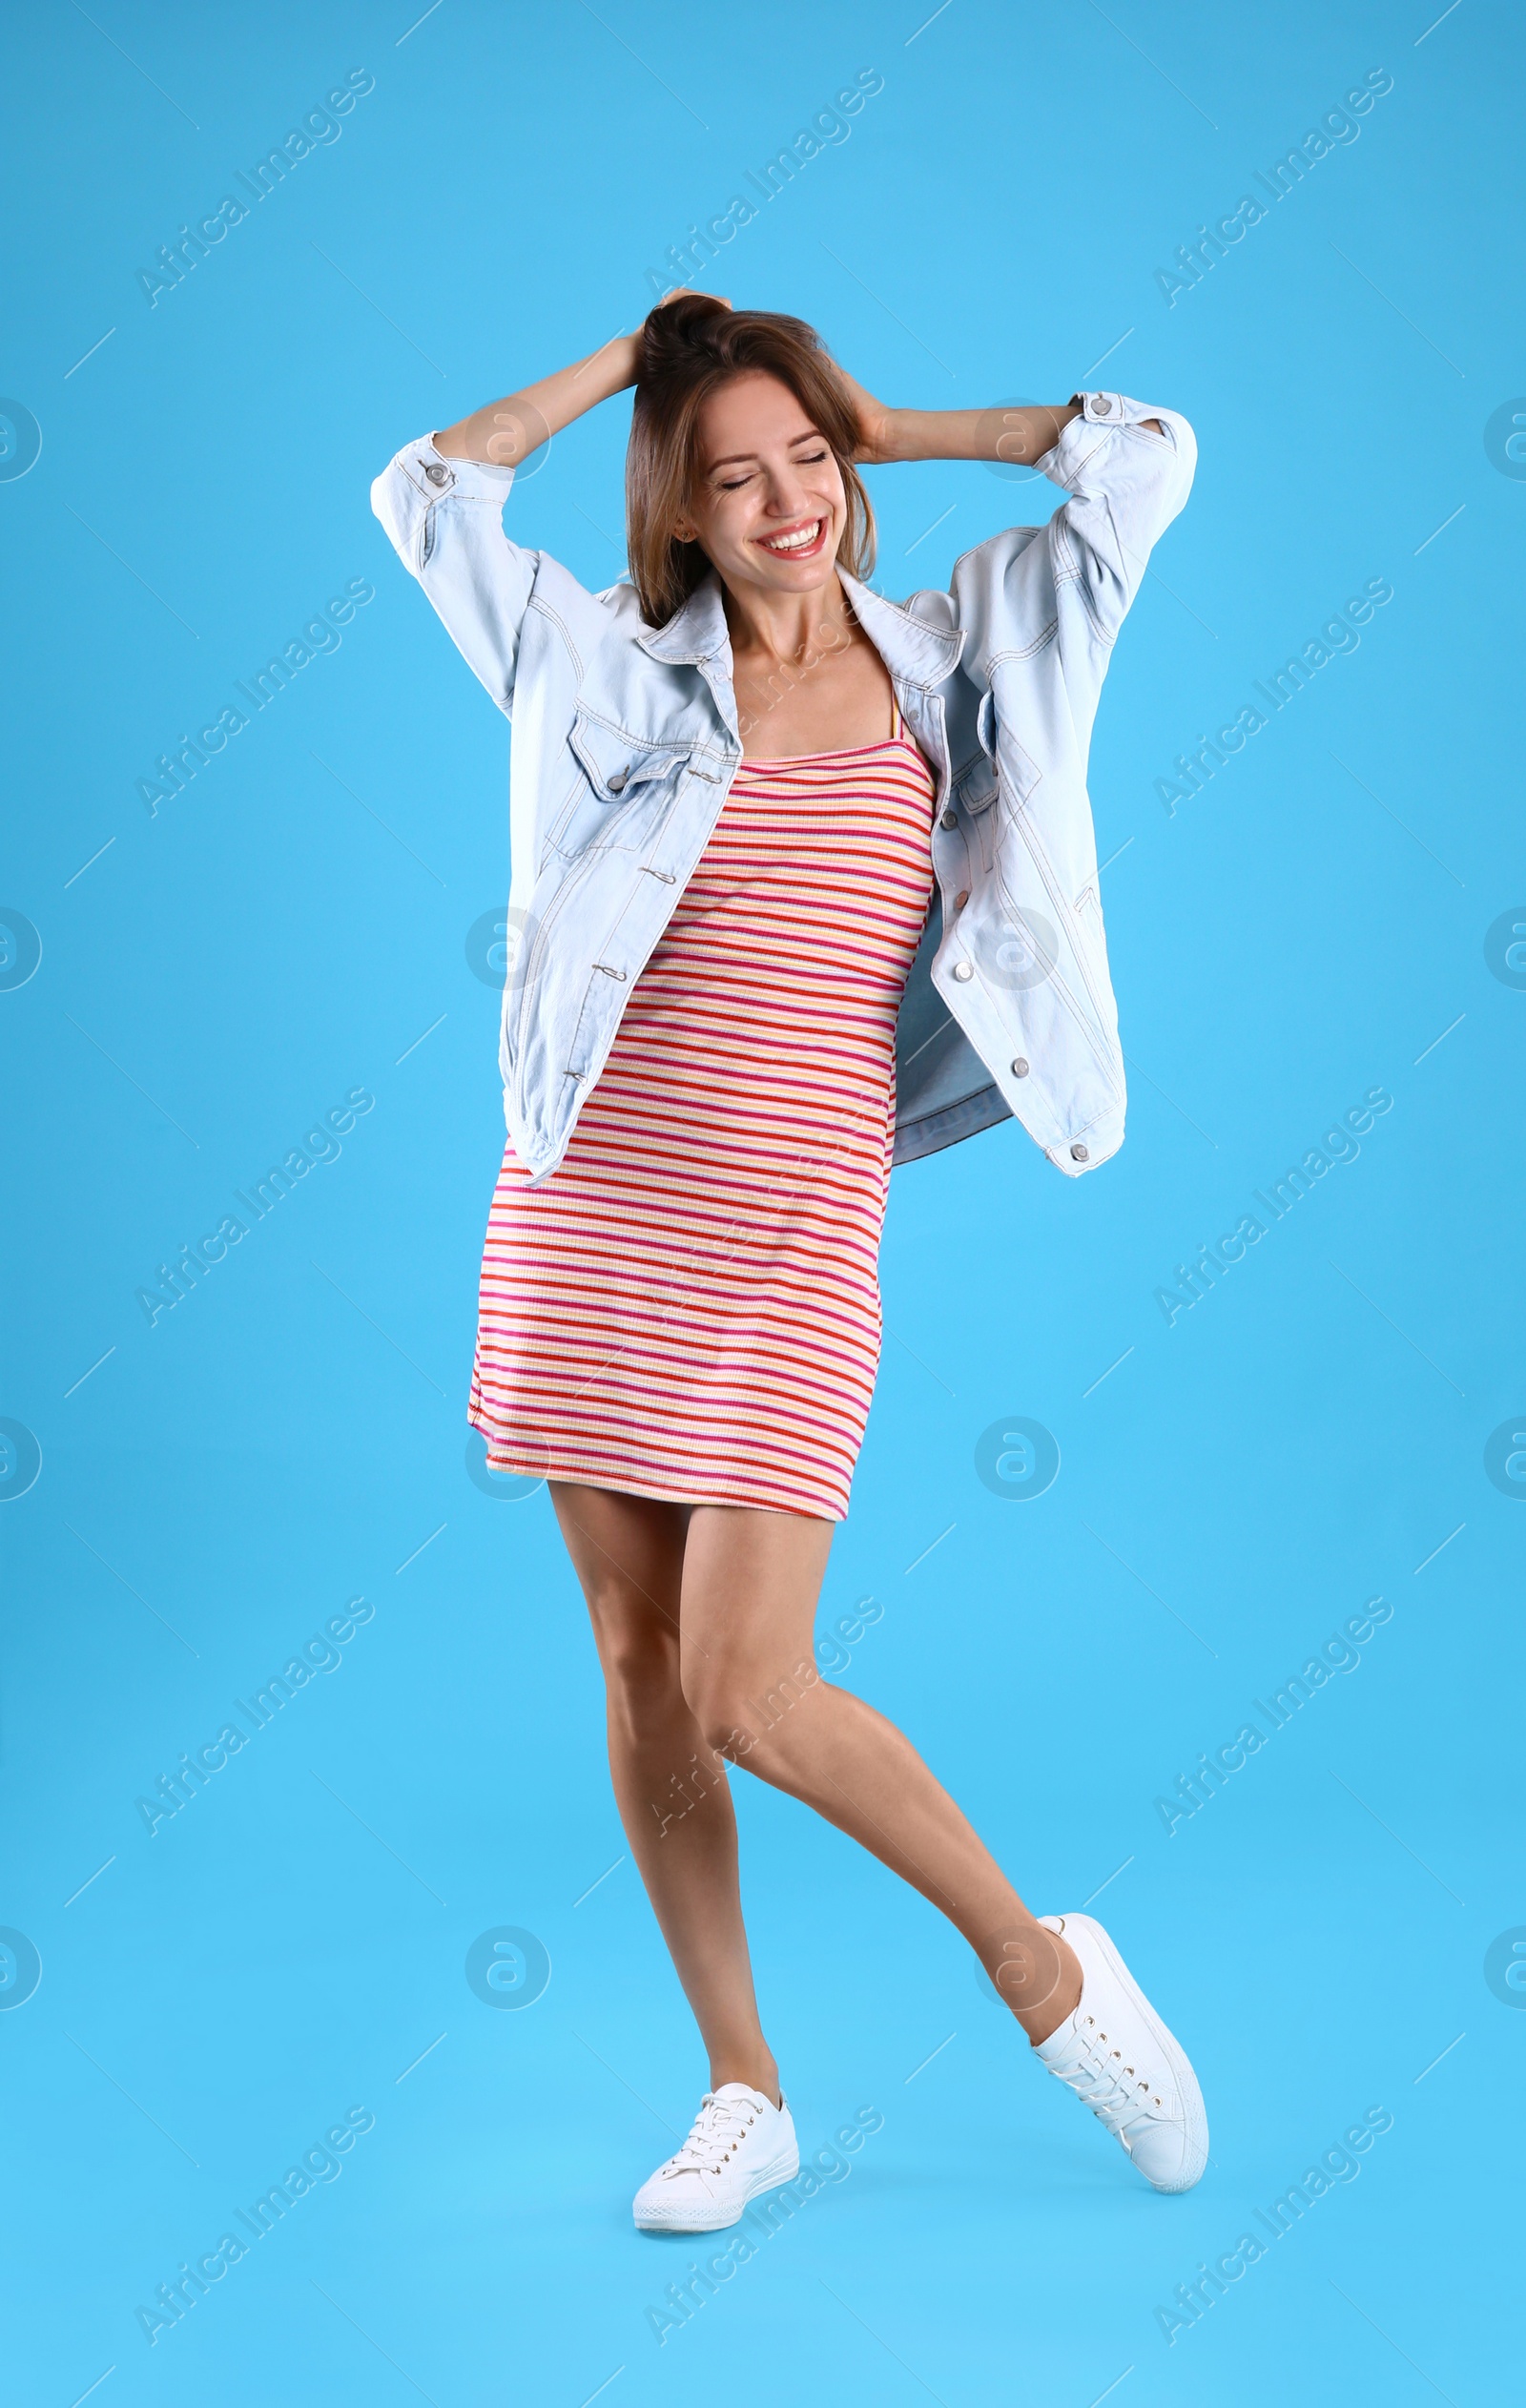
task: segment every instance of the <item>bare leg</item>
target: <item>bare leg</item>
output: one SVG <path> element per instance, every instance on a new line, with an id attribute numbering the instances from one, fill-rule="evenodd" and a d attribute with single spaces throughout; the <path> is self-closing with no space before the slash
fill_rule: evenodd
<path id="1" fill-rule="evenodd" d="M 709 2052 L 711 2089 L 740 2080 L 778 2102 L 778 2071 L 760 2026 L 740 1901 L 735 1822 L 725 1769 L 708 1745 L 683 1692 L 679 1666 L 679 1617 L 688 1507 L 572 1484 L 549 1484 L 559 1525 L 587 1599 L 607 1686 L 608 1748 L 612 1780 L 622 1822 L 671 1958 Z"/>
<path id="2" fill-rule="evenodd" d="M 1046 2039 L 1076 2006 L 1082 1987 L 1079 1963 L 1065 1942 L 1040 1927 L 961 1813 L 901 1733 L 867 1703 L 821 1680 L 813 1651 L 814 1615 L 835 1526 L 815 1518 L 715 1505 L 692 1506 L 682 1560 L 680 1675 L 695 1723 L 711 1748 L 810 1805 L 862 1844 L 936 1904 L 964 1935 L 1033 2043 Z"/>

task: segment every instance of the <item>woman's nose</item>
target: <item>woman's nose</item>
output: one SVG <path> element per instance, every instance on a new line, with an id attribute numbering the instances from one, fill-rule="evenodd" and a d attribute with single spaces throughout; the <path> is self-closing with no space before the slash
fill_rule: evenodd
<path id="1" fill-rule="evenodd" d="M 810 505 L 804 487 L 796 474 L 790 470 L 781 470 L 771 476 L 766 505 L 767 514 L 782 522 L 806 514 Z"/>

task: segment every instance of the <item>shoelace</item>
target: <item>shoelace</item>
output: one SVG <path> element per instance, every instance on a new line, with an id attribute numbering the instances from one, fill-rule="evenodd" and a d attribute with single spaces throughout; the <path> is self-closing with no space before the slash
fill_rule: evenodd
<path id="1" fill-rule="evenodd" d="M 669 2176 L 693 2170 L 719 2174 L 746 2133 L 756 2121 L 755 2110 L 743 2111 L 739 2104 L 706 2094 L 689 2136 L 662 2170 Z"/>
<path id="2" fill-rule="evenodd" d="M 1164 2103 L 1133 2066 L 1124 2064 L 1121 2053 L 1090 2016 L 1078 2018 L 1074 2040 L 1081 2053 L 1079 2063 L 1053 2068 L 1115 2136 L 1131 2121 L 1153 2108 L 1164 2112 Z"/>

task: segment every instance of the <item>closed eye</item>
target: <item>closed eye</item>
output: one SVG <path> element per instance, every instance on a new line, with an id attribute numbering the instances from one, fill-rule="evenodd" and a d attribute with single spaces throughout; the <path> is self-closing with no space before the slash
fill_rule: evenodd
<path id="1" fill-rule="evenodd" d="M 817 465 L 828 457 L 828 448 L 824 447 L 813 453 L 800 455 L 796 462 L 797 466 Z M 717 480 L 721 490 L 739 490 L 751 478 L 753 472 L 749 473 L 732 480 Z"/>

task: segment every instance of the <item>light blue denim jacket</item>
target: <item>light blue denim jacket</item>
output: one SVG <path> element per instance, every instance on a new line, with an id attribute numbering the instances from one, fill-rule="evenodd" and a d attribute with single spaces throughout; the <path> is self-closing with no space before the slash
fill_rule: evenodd
<path id="1" fill-rule="evenodd" d="M 844 573 L 855 613 L 885 661 L 903 718 L 937 774 L 933 903 L 904 994 L 897 1028 L 895 1161 L 916 1159 L 1014 1114 L 1060 1170 L 1075 1176 L 1107 1159 L 1123 1142 L 1125 1090 L 1103 928 L 1086 768 L 1091 724 L 1113 643 L 1157 537 L 1185 504 L 1195 466 L 1195 437 L 1180 414 L 1098 391 L 1037 464 L 1068 496 L 1044 528 L 1009 529 L 960 558 L 948 592 L 921 591 L 897 606 Z M 533 1184 L 552 1174 L 607 1058 L 629 997 L 706 844 L 742 754 L 721 590 L 713 571 L 664 628 L 645 625 L 629 582 L 594 595 L 553 558 L 506 539 L 501 520 L 513 471 L 445 459 L 427 437 L 404 446 L 372 487 L 373 509 L 463 654 L 511 724 L 509 955 L 499 1050 L 507 1130 Z"/>

